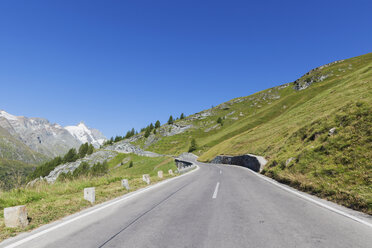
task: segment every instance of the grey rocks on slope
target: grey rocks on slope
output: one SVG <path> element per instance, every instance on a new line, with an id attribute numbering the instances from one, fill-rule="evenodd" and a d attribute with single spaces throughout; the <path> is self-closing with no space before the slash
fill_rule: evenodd
<path id="1" fill-rule="evenodd" d="M 159 155 L 159 154 L 143 150 L 137 146 L 134 145 L 128 142 L 130 141 L 127 140 L 124 140 L 120 141 L 104 148 L 105 150 L 109 150 L 114 151 L 121 153 L 133 153 L 141 156 L 154 157 L 158 157 L 162 155 Z"/>
<path id="2" fill-rule="evenodd" d="M 41 118 L 30 118 L 22 116 L 14 116 L 2 110 L 0 112 L 0 126 L 15 138 L 27 146 L 32 150 L 49 157 L 53 157 L 64 154 L 71 148 L 78 148 L 83 143 L 87 142 L 92 143 L 98 147 L 97 143 L 100 144 L 105 140 L 104 136 L 97 130 L 88 129 L 84 124 L 87 132 L 80 132 L 78 137 L 67 129 L 57 124 L 51 124 L 48 120 Z M 79 123 L 74 130 L 80 131 Z"/>

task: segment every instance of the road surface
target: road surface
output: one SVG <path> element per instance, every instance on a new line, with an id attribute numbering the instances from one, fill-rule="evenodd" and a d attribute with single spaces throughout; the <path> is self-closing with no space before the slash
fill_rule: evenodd
<path id="1" fill-rule="evenodd" d="M 0 246 L 19 245 L 15 247 L 76 247 L 80 248 L 89 247 L 185 247 L 287 247 L 372 247 L 372 228 L 364 224 L 336 213 L 280 188 L 261 178 L 244 168 L 232 166 L 199 164 L 200 168 L 196 171 L 166 183 L 123 201 L 116 203 L 74 220 L 79 214 L 66 220 L 44 227 L 1 244 Z M 57 225 L 67 221 L 62 227 Z"/>

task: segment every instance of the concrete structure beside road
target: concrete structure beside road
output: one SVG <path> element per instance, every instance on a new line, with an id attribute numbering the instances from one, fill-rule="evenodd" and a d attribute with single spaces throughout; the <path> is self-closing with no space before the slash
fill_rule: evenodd
<path id="1" fill-rule="evenodd" d="M 20 205 L 22 206 L 19 206 L 4 208 L 4 219 L 5 225 L 6 227 L 15 228 L 19 227 L 23 228 L 27 226 L 29 224 L 27 214 L 27 210 L 25 205 Z"/>
<path id="2" fill-rule="evenodd" d="M 89 188 L 85 188 L 84 191 L 84 199 L 92 203 L 92 205 L 95 201 L 95 187 L 91 187 Z"/>

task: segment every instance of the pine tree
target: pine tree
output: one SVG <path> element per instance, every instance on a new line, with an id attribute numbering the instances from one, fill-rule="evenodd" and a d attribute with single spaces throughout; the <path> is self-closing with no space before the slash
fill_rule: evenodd
<path id="1" fill-rule="evenodd" d="M 154 125 L 151 123 L 149 127 L 150 129 L 151 132 L 154 128 Z"/>
<path id="2" fill-rule="evenodd" d="M 192 152 L 196 150 L 197 148 L 196 140 L 193 138 L 191 141 L 190 147 L 189 148 L 189 152 Z"/>
<path id="3" fill-rule="evenodd" d="M 147 128 L 144 135 L 145 138 L 149 137 L 151 132 L 150 128 Z"/>
<path id="4" fill-rule="evenodd" d="M 169 118 L 168 122 L 166 123 L 170 124 L 168 125 L 173 124 L 174 120 L 172 116 L 172 114 Z"/>
<path id="5" fill-rule="evenodd" d="M 185 118 L 184 113 L 181 113 L 180 120 L 181 118 L 181 120 Z"/>
<path id="6" fill-rule="evenodd" d="M 79 149 L 79 156 L 80 158 L 84 158 L 87 153 L 89 145 L 87 144 L 89 143 L 85 143 L 81 145 Z"/>
<path id="7" fill-rule="evenodd" d="M 87 152 L 88 155 L 92 154 L 94 151 L 94 147 L 91 143 L 88 147 Z"/>
<path id="8" fill-rule="evenodd" d="M 157 120 L 155 124 L 155 128 L 159 128 L 160 126 L 161 125 L 159 120 Z"/>
<path id="9" fill-rule="evenodd" d="M 65 155 L 63 159 L 63 160 L 65 163 L 70 162 L 74 162 L 78 159 L 78 155 L 75 148 L 71 148 Z"/>
<path id="10" fill-rule="evenodd" d="M 221 117 L 220 117 L 217 119 L 217 123 L 222 125 L 220 126 L 223 126 L 223 121 Z"/>

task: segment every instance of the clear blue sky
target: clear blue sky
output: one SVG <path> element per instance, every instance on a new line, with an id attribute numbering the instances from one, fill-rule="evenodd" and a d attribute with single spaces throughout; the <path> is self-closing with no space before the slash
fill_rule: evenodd
<path id="1" fill-rule="evenodd" d="M 1 0 L 0 5 L 0 108 L 17 115 L 44 117 L 62 125 L 76 124 L 82 120 L 89 126 L 100 129 L 106 136 L 123 134 L 132 127 L 138 129 L 158 119 L 163 123 L 170 115 L 177 116 L 182 112 L 189 115 L 239 96 L 245 96 L 264 89 L 294 80 L 311 69 L 326 63 L 371 52 L 372 40 L 372 1 L 232 1 L 148 0 L 125 1 L 63 0 L 59 1 Z"/>

